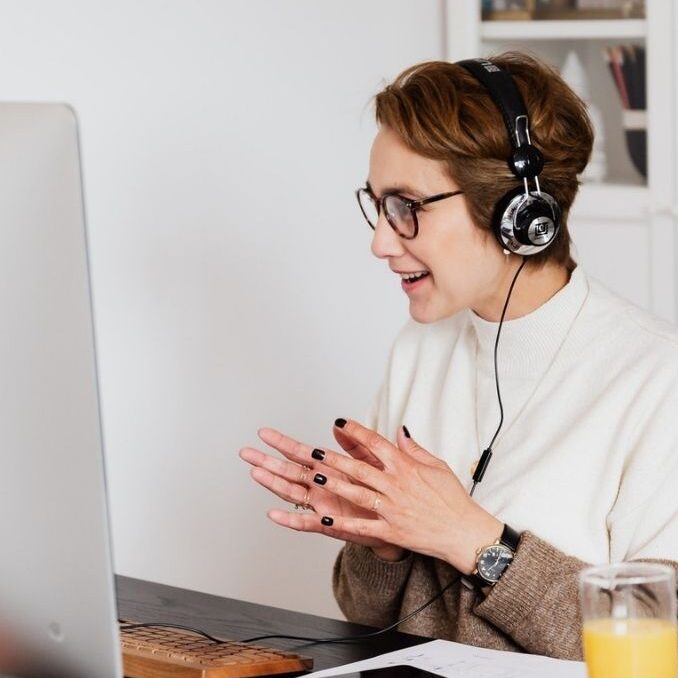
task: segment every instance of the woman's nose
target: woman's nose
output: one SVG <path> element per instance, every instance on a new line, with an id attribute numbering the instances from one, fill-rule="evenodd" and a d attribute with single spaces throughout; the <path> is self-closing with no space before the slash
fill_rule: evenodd
<path id="1" fill-rule="evenodd" d="M 403 245 L 401 239 L 388 222 L 382 211 L 379 215 L 373 234 L 371 249 L 372 253 L 378 258 L 387 258 L 402 255 L 404 251 Z"/>

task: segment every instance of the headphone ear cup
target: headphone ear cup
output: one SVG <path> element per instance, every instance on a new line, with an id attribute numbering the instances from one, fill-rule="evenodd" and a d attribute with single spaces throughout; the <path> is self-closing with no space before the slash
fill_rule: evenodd
<path id="1" fill-rule="evenodd" d="M 492 229 L 501 247 L 513 253 L 523 256 L 534 255 L 544 250 L 555 240 L 560 228 L 560 209 L 554 198 L 547 193 L 532 191 L 527 195 L 523 187 L 518 187 L 503 196 L 496 204 L 492 220 Z"/>

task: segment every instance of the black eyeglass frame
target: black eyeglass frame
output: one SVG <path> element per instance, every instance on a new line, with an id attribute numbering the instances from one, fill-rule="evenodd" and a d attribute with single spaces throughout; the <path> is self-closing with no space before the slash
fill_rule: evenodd
<path id="1" fill-rule="evenodd" d="M 388 223 L 398 235 L 404 239 L 410 240 L 416 238 L 419 231 L 419 227 L 417 215 L 417 210 L 428 204 L 464 193 L 460 190 L 449 192 L 445 192 L 417 200 L 408 199 L 396 192 L 387 192 L 378 199 L 374 195 L 368 186 L 357 189 L 355 194 L 361 211 L 365 219 L 372 230 L 375 230 L 376 224 L 372 224 L 363 207 L 360 197 L 362 192 L 366 193 L 374 202 L 377 210 L 377 215 L 381 214 L 384 200 L 389 197 L 396 197 L 404 203 L 411 213 L 414 225 L 414 231 L 412 235 L 407 235 L 400 232 L 397 227 L 390 219 L 388 212 L 384 212 Z"/>

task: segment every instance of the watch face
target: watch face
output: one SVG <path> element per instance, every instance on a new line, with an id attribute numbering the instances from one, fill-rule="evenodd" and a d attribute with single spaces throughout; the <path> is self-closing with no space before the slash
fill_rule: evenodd
<path id="1" fill-rule="evenodd" d="M 477 567 L 478 573 L 481 577 L 490 582 L 494 582 L 498 581 L 504 571 L 511 562 L 513 558 L 513 554 L 511 550 L 502 544 L 486 547 L 482 552 L 477 562 Z"/>

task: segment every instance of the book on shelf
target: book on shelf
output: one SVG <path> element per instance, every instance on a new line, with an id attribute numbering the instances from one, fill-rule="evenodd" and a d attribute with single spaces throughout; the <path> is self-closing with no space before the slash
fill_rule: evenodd
<path id="1" fill-rule="evenodd" d="M 645 18 L 645 0 L 482 0 L 482 19 L 491 21 L 496 20 L 603 20 L 637 18 Z"/>
<path id="2" fill-rule="evenodd" d="M 645 110 L 646 106 L 646 58 L 645 47 L 638 45 L 620 45 L 607 47 L 603 51 L 603 55 L 618 93 L 624 110 Z"/>
<path id="3" fill-rule="evenodd" d="M 644 46 L 636 45 L 617 45 L 604 48 L 603 54 L 622 105 L 622 120 L 629 156 L 633 164 L 642 176 L 647 177 L 647 149 L 646 78 L 646 52 Z"/>

